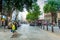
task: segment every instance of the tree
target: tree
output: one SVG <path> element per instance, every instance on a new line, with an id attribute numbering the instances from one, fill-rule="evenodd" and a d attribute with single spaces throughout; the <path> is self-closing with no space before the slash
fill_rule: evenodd
<path id="1" fill-rule="evenodd" d="M 16 17 L 15 20 L 17 18 L 18 12 L 17 11 L 21 11 L 22 12 L 24 8 L 26 8 L 28 12 L 32 7 L 32 4 L 37 2 L 37 0 L 2 0 L 2 6 L 3 10 L 2 10 L 4 14 L 11 17 L 12 19 L 12 15 L 13 11 L 14 11 L 16 10 L 17 15 L 16 13 Z M 5 14 L 5 12 L 6 12 L 6 13 Z"/>
<path id="2" fill-rule="evenodd" d="M 0 12 L 3 12 L 2 11 L 2 0 L 0 0 Z M 2 13 L 0 13 L 0 14 L 1 14 Z"/>
<path id="3" fill-rule="evenodd" d="M 7 12 L 7 16 L 8 14 L 10 16 L 15 9 L 21 11 L 23 11 L 23 8 L 26 8 L 28 10 L 32 8 L 32 3 L 34 3 L 38 1 L 36 0 L 2 0 L 2 4 L 3 10 Z"/>
<path id="4" fill-rule="evenodd" d="M 30 13 L 28 13 L 26 17 L 26 18 L 28 22 L 32 22 L 33 20 L 33 15 Z"/>
<path id="5" fill-rule="evenodd" d="M 50 11 L 52 19 L 52 24 L 55 20 L 54 21 L 55 16 L 56 12 L 57 14 L 57 2 L 53 0 L 47 0 L 49 1 L 45 4 L 44 8 L 43 8 L 45 13 L 49 13 Z M 52 27 L 52 33 L 53 31 L 53 25 Z"/>
<path id="6" fill-rule="evenodd" d="M 29 11 L 26 17 L 27 20 L 30 21 L 34 21 L 38 20 L 39 17 L 41 13 L 39 6 L 35 3 L 32 5 L 32 10 Z"/>

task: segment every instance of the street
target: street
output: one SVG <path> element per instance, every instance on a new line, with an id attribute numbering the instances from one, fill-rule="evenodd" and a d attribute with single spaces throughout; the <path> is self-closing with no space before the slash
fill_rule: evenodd
<path id="1" fill-rule="evenodd" d="M 0 0 L 0 40 L 60 40 L 60 0 Z"/>
<path id="2" fill-rule="evenodd" d="M 30 24 L 21 24 L 21 28 L 20 26 L 17 31 L 18 32 L 18 36 L 14 38 L 11 38 L 12 35 L 11 30 L 7 29 L 6 30 L 4 33 L 3 29 L 0 29 L 0 40 L 60 40 L 60 35 L 54 34 L 54 33 L 43 30 L 39 27 L 35 26 L 36 27 L 30 26 L 28 25 Z"/>

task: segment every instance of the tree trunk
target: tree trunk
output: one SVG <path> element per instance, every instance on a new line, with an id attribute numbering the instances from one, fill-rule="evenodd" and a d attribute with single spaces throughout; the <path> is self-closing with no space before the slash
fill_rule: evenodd
<path id="1" fill-rule="evenodd" d="M 48 23 L 47 25 L 47 32 L 48 30 Z"/>
<path id="2" fill-rule="evenodd" d="M 7 15 L 7 17 L 13 18 L 12 17 L 12 13 L 14 12 L 10 11 L 9 11 Z"/>
<path id="3" fill-rule="evenodd" d="M 0 0 L 0 12 L 2 12 L 2 0 Z"/>
<path id="4" fill-rule="evenodd" d="M 54 13 L 51 13 L 52 21 L 52 32 L 54 32 L 53 24 L 54 20 Z"/>

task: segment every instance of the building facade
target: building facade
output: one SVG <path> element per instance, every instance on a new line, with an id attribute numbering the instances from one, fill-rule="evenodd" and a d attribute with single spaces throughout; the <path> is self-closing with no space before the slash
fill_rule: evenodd
<path id="1" fill-rule="evenodd" d="M 51 13 L 44 13 L 44 20 L 48 21 L 50 24 L 52 20 L 51 17 Z"/>
<path id="2" fill-rule="evenodd" d="M 59 23 L 60 19 L 60 12 L 58 12 L 57 15 L 57 25 L 60 24 L 60 21 Z"/>
<path id="3" fill-rule="evenodd" d="M 44 20 L 46 20 L 50 22 L 51 23 L 52 22 L 51 13 L 44 13 Z M 57 25 L 60 24 L 59 22 L 60 20 L 60 12 L 57 12 L 57 20 L 56 18 L 57 22 Z"/>

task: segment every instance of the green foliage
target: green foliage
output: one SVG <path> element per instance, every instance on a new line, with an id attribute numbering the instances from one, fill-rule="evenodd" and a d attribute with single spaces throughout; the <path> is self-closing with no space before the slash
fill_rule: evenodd
<path id="1" fill-rule="evenodd" d="M 28 13 L 26 17 L 27 20 L 31 22 L 32 21 L 34 21 L 38 19 L 38 15 L 37 17 L 34 13 Z"/>
<path id="2" fill-rule="evenodd" d="M 60 11 L 60 0 L 48 0 L 46 4 L 44 5 L 44 9 L 43 7 L 45 13 L 49 13 L 50 11 L 52 18 L 52 22 L 55 21 L 56 23 L 57 14 L 56 14 L 59 9 Z"/>
<path id="3" fill-rule="evenodd" d="M 4 8 L 6 12 L 6 9 L 8 11 L 12 11 L 10 10 L 14 11 L 12 10 L 16 9 L 20 11 L 23 11 L 23 8 L 26 8 L 28 10 L 32 8 L 32 3 L 34 3 L 38 1 L 36 0 L 2 0 L 3 8 Z"/>
<path id="4" fill-rule="evenodd" d="M 33 21 L 38 20 L 39 17 L 41 13 L 40 9 L 38 5 L 34 3 L 32 6 L 32 10 L 29 11 L 26 17 L 27 20 L 29 21 Z"/>
<path id="5" fill-rule="evenodd" d="M 26 17 L 27 20 L 29 21 L 33 21 L 33 15 L 30 13 L 28 13 Z"/>
<path id="6" fill-rule="evenodd" d="M 50 0 L 50 2 L 49 0 L 47 4 L 45 4 L 44 8 L 43 8 L 45 13 L 52 12 L 54 13 L 57 12 L 57 2 L 53 0 Z"/>
<path id="7" fill-rule="evenodd" d="M 39 16 L 41 13 L 40 12 L 40 8 L 35 2 L 32 6 L 32 9 L 33 13 Z"/>

